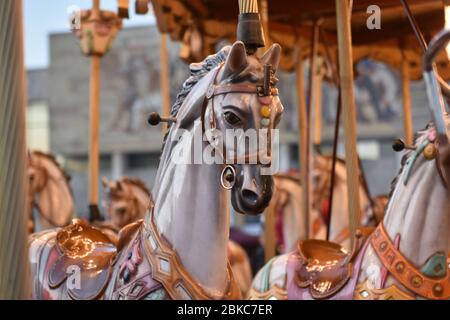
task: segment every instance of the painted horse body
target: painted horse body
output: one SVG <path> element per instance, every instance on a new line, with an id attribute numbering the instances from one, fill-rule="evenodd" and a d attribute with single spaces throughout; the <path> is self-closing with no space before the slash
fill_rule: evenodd
<path id="1" fill-rule="evenodd" d="M 27 175 L 29 183 L 28 194 L 27 193 L 28 214 L 30 218 L 30 232 L 42 230 L 57 227 L 61 227 L 69 224 L 74 213 L 74 204 L 71 189 L 69 183 L 69 178 L 53 155 L 37 151 L 30 151 L 28 154 L 27 169 Z"/>
<path id="2" fill-rule="evenodd" d="M 254 299 L 388 299 L 450 299 L 450 271 L 446 261 L 450 241 L 450 216 L 448 212 L 448 195 L 445 172 L 448 172 L 449 156 L 448 152 L 443 152 L 439 155 L 439 145 L 434 127 L 430 125 L 423 131 L 419 132 L 415 145 L 415 150 L 407 150 L 403 158 L 401 171 L 393 181 L 389 202 L 383 222 L 373 232 L 366 230 L 359 234 L 354 251 L 349 252 L 337 244 L 319 240 L 310 240 L 300 241 L 296 250 L 275 258 L 262 268 L 255 278 L 250 296 Z M 450 120 L 448 115 L 445 122 Z"/>
<path id="3" fill-rule="evenodd" d="M 151 193 L 143 181 L 137 178 L 123 177 L 121 179 L 113 181 L 104 178 L 102 182 L 107 191 L 107 196 L 106 211 L 109 219 L 93 225 L 99 228 L 113 240 L 114 244 L 118 243 L 120 230 L 129 224 L 143 219 L 149 207 L 153 207 L 154 205 Z M 238 244 L 230 240 L 228 241 L 228 259 L 237 283 L 243 296 L 246 296 L 251 287 L 252 273 L 248 256 L 243 248 Z"/>
<path id="4" fill-rule="evenodd" d="M 107 236 L 98 229 L 78 220 L 64 229 L 47 231 L 30 236 L 30 260 L 34 278 L 33 289 L 34 298 L 43 299 L 233 299 L 242 297 L 231 270 L 227 253 L 229 229 L 229 203 L 230 197 L 235 210 L 247 214 L 259 214 L 267 206 L 272 195 L 272 176 L 263 174 L 262 170 L 271 164 L 266 162 L 229 164 L 228 152 L 237 149 L 228 142 L 219 148 L 211 134 L 200 143 L 200 151 L 218 157 L 222 162 L 218 164 L 181 162 L 175 160 L 194 154 L 195 137 L 199 133 L 217 131 L 225 133 L 227 129 L 252 129 L 265 134 L 274 129 L 280 118 L 283 108 L 277 94 L 275 73 L 280 59 L 280 47 L 275 44 L 260 59 L 254 56 L 247 56 L 244 44 L 238 41 L 231 47 L 226 47 L 217 54 L 206 58 L 202 63 L 191 65 L 191 76 L 184 84 L 175 104 L 172 108 L 172 114 L 177 120 L 170 128 L 166 137 L 153 192 L 154 206 L 150 207 L 143 221 L 128 225 L 120 231 L 117 245 L 113 244 Z M 253 157 L 252 153 L 236 154 L 246 159 Z M 252 151 L 260 157 L 260 147 Z M 245 140 L 244 135 L 238 135 L 238 140 Z M 232 185 L 226 190 L 224 181 Z"/>

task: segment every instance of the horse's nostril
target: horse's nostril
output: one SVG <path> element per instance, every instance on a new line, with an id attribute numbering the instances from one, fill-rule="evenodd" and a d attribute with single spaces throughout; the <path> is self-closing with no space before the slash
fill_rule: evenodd
<path id="1" fill-rule="evenodd" d="M 246 189 L 242 191 L 242 195 L 246 202 L 247 202 L 252 205 L 254 205 L 257 203 L 258 199 L 258 194 L 250 190 Z"/>

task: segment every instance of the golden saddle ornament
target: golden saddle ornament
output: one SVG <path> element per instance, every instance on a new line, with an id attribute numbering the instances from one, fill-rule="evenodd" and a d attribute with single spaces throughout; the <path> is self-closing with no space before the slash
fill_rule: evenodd
<path id="1" fill-rule="evenodd" d="M 89 300 L 97 298 L 102 294 L 108 282 L 110 275 L 112 262 L 117 253 L 116 247 L 106 235 L 100 230 L 79 219 L 74 219 L 71 225 L 61 229 L 56 236 L 56 245 L 54 249 L 58 251 L 58 257 L 51 268 L 48 274 L 48 283 L 50 288 L 56 288 L 61 286 L 65 281 L 68 295 L 73 299 L 78 300 Z M 71 274 L 80 280 L 71 282 Z"/>
<path id="2" fill-rule="evenodd" d="M 298 253 L 301 259 L 301 265 L 296 274 L 295 280 L 297 285 L 301 288 L 309 288 L 310 295 L 315 299 L 324 299 L 329 298 L 341 290 L 353 275 L 353 264 L 355 259 L 358 254 L 362 244 L 371 232 L 371 229 L 365 230 L 358 230 L 356 236 L 354 249 L 349 253 L 339 244 L 323 240 L 312 239 L 300 241 L 298 247 Z"/>

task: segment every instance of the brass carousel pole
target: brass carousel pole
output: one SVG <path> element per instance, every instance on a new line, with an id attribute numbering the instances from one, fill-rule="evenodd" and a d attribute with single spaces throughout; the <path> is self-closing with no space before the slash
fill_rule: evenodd
<path id="1" fill-rule="evenodd" d="M 93 0 L 93 5 L 92 10 L 85 10 L 81 12 L 81 23 L 80 30 L 74 30 L 80 41 L 81 48 L 83 54 L 91 58 L 90 81 L 89 134 L 89 182 L 88 186 L 89 194 L 89 220 L 94 221 L 100 219 L 98 204 L 99 159 L 100 155 L 99 146 L 100 110 L 100 91 L 101 87 L 100 82 L 100 66 L 102 56 L 107 53 L 117 33 L 122 27 L 121 19 L 114 13 L 109 11 L 102 11 L 100 8 L 100 0 Z"/>
<path id="2" fill-rule="evenodd" d="M 338 53 L 340 82 L 341 88 L 341 101 L 343 109 L 344 121 L 345 150 L 346 160 L 347 184 L 348 199 L 349 219 L 349 225 L 351 244 L 352 249 L 354 245 L 354 238 L 360 219 L 360 211 L 358 167 L 358 158 L 356 146 L 357 141 L 356 136 L 356 113 L 354 100 L 353 83 L 353 61 L 351 31 L 351 9 L 349 5 L 349 0 L 336 0 L 337 33 L 338 37 Z"/>
<path id="3" fill-rule="evenodd" d="M 167 47 L 167 35 L 163 33 L 160 33 L 160 57 L 161 67 L 160 80 L 162 99 L 162 111 L 163 117 L 168 118 L 170 117 L 170 97 L 169 74 L 169 59 Z M 168 124 L 163 126 L 163 134 L 168 130 Z"/>
<path id="4" fill-rule="evenodd" d="M 314 90 L 313 94 L 314 104 L 313 102 L 314 108 L 314 125 L 313 144 L 316 150 L 320 152 L 320 148 L 322 141 L 322 86 L 324 74 L 324 61 L 321 59 L 317 59 L 321 61 L 316 66 L 317 70 L 315 70 L 314 75 L 314 87 L 313 85 Z"/>
<path id="5" fill-rule="evenodd" d="M 28 218 L 25 213 L 27 180 L 25 175 L 26 169 L 26 134 L 25 130 L 26 84 L 24 61 L 23 36 L 22 1 L 0 1 L 0 80 L 0 132 L 0 268 L 0 299 L 29 299 L 31 296 L 28 258 L 27 235 L 26 227 Z"/>
<path id="6" fill-rule="evenodd" d="M 411 97 L 409 75 L 409 63 L 406 58 L 404 50 L 402 50 L 402 67 L 401 71 L 402 85 L 402 89 L 404 120 L 405 142 L 410 145 L 414 144 L 413 143 L 413 127 L 412 123 L 411 102 Z"/>
<path id="7" fill-rule="evenodd" d="M 92 208 L 98 206 L 98 189 L 99 167 L 99 159 L 100 155 L 99 148 L 100 110 L 100 80 L 101 82 L 100 73 L 100 55 L 92 55 L 91 59 L 90 74 L 90 96 L 89 101 L 90 105 L 89 114 L 89 151 L 88 155 L 89 161 L 89 175 L 88 173 L 89 181 L 89 205 L 91 209 L 90 212 L 93 213 L 91 220 L 98 220 L 100 217 L 96 208 Z M 94 0 L 94 6 L 93 10 L 98 10 L 98 6 L 99 0 Z"/>

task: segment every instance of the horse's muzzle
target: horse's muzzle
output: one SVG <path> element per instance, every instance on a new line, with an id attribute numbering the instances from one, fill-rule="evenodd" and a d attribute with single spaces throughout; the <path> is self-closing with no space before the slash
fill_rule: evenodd
<path id="1" fill-rule="evenodd" d="M 261 175 L 260 173 L 262 165 L 236 165 L 235 167 L 236 173 L 234 186 L 231 191 L 232 192 L 231 197 L 233 208 L 239 213 L 255 215 L 262 213 L 269 204 L 272 196 L 273 188 L 273 178 L 269 175 Z"/>

